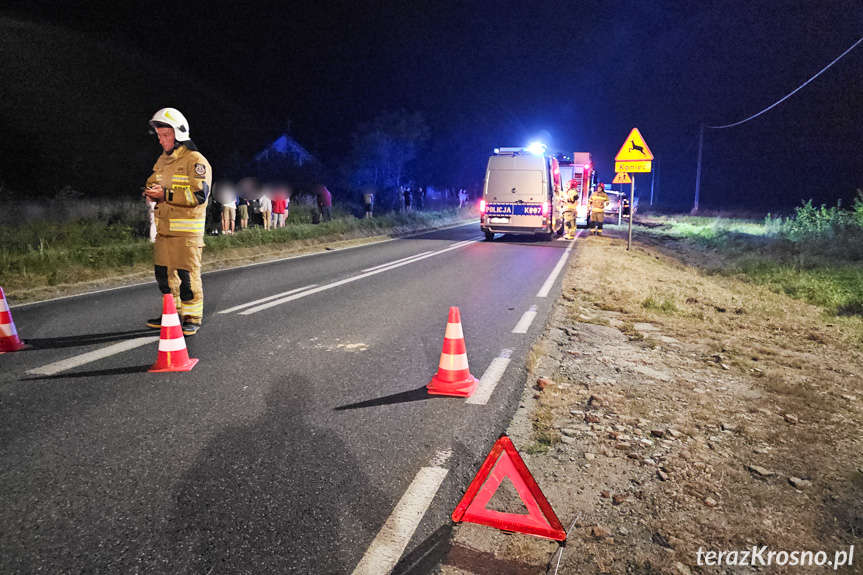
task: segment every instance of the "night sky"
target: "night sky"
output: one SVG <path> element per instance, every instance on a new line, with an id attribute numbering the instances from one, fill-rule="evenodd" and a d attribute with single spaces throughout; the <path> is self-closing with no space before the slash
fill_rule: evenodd
<path id="1" fill-rule="evenodd" d="M 413 171 L 428 184 L 464 187 L 480 184 L 491 149 L 543 140 L 552 152 L 592 151 L 601 179 L 613 179 L 613 158 L 632 127 L 638 127 L 660 162 L 656 190 L 659 203 L 691 208 L 694 191 L 699 124 L 721 125 L 739 121 L 764 109 L 802 84 L 863 36 L 863 4 L 860 0 L 508 2 L 350 3 L 335 2 L 181 3 L 144 2 L 105 4 L 60 0 L 42 3 L 5 2 L 0 11 L 0 180 L 24 194 L 69 184 L 92 194 L 133 194 L 160 152 L 145 123 L 162 106 L 178 107 L 189 119 L 193 139 L 217 170 L 233 153 L 250 157 L 289 126 L 293 136 L 335 174 L 350 148 L 350 132 L 384 111 L 403 109 L 423 113 L 432 135 Z M 819 202 L 849 201 L 863 184 L 863 44 L 786 102 L 741 127 L 705 131 L 701 207 L 773 209 L 793 207 L 809 197 Z M 651 174 L 635 179 L 643 202 L 649 197 Z"/>

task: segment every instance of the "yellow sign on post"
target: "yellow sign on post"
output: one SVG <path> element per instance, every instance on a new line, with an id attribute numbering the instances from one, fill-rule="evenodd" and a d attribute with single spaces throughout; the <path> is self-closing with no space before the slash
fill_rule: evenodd
<path id="1" fill-rule="evenodd" d="M 618 172 L 615 177 L 612 183 L 615 184 L 621 184 L 632 183 L 632 180 L 628 172 Z"/>
<path id="2" fill-rule="evenodd" d="M 617 172 L 638 173 L 651 172 L 652 161 L 647 160 L 645 161 L 615 161 L 615 171 Z"/>
<path id="3" fill-rule="evenodd" d="M 645 160 L 649 161 L 655 158 L 637 128 L 633 128 L 623 145 L 619 151 L 615 158 L 615 162 L 641 161 Z"/>

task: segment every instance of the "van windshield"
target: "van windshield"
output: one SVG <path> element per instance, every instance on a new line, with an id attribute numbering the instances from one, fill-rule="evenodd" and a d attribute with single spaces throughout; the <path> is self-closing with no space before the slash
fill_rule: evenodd
<path id="1" fill-rule="evenodd" d="M 541 170 L 491 170 L 488 174 L 489 180 L 487 190 L 491 200 L 502 201 L 533 201 L 540 202 L 544 200 L 545 196 L 544 184 Z M 512 193 L 514 188 L 516 192 Z"/>

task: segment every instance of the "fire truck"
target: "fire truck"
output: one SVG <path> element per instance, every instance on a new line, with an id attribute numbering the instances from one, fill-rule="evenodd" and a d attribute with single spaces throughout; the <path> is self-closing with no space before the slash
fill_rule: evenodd
<path id="1" fill-rule="evenodd" d="M 577 152 L 572 154 L 572 164 L 571 162 L 572 176 L 569 180 L 564 180 L 564 185 L 567 190 L 569 187 L 569 181 L 575 179 L 579 197 L 578 204 L 576 207 L 576 225 L 579 229 L 588 227 L 590 221 L 589 198 L 595 187 L 596 183 L 596 173 L 594 169 L 591 154 L 588 152 Z"/>

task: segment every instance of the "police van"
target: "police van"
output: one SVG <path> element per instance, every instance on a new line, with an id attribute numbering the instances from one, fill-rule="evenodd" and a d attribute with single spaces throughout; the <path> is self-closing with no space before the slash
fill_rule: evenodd
<path id="1" fill-rule="evenodd" d="M 489 159 L 483 187 L 483 196 L 480 203 L 481 227 L 487 241 L 493 240 L 496 233 L 538 235 L 546 240 L 552 240 L 562 218 L 559 202 L 560 178 L 557 160 L 544 154 L 544 147 L 532 146 L 528 148 L 498 148 Z"/>

